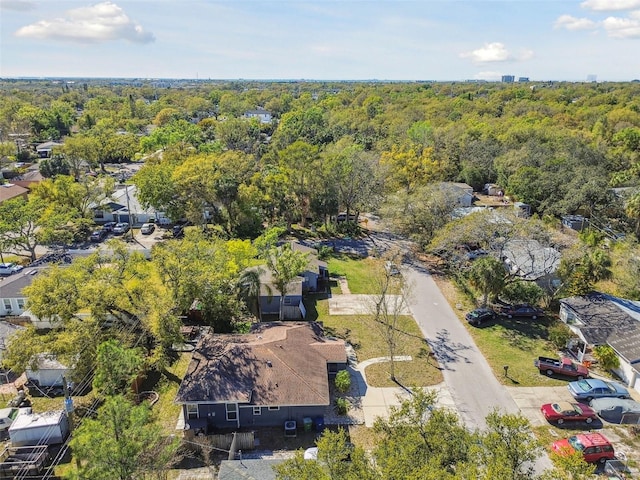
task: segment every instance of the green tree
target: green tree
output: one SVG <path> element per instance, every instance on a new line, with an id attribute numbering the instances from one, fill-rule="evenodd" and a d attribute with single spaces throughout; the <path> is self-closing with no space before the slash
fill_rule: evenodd
<path id="1" fill-rule="evenodd" d="M 503 263 L 499 260 L 491 256 L 487 256 L 474 261 L 468 273 L 469 283 L 481 293 L 482 297 L 482 307 L 486 306 L 490 295 L 497 296 L 503 288 L 505 283 L 505 269 Z"/>
<path id="2" fill-rule="evenodd" d="M 10 253 L 28 258 L 31 262 L 36 260 L 36 250 L 37 246 L 71 242 L 72 234 L 66 226 L 71 219 L 71 214 L 57 209 L 55 205 L 50 204 L 35 195 L 26 200 L 22 198 L 11 199 L 0 204 L 0 246 L 5 249 L 4 253 Z"/>
<path id="3" fill-rule="evenodd" d="M 485 466 L 488 478 L 513 479 L 528 479 L 532 477 L 534 469 L 533 464 L 542 453 L 543 449 L 534 435 L 528 420 L 520 414 L 501 414 L 495 410 L 486 417 L 487 430 L 481 434 L 483 462 Z"/>
<path id="4" fill-rule="evenodd" d="M 125 348 L 118 342 L 114 340 L 110 340 L 100 344 L 97 349 L 96 368 L 93 383 L 93 387 L 98 390 L 101 394 L 110 397 L 118 395 L 122 395 L 126 396 L 131 390 L 132 383 L 140 373 L 143 361 L 140 351 L 135 348 L 131 349 Z"/>
<path id="5" fill-rule="evenodd" d="M 280 295 L 279 304 L 279 319 L 284 321 L 284 312 L 285 298 L 291 288 L 291 282 L 304 271 L 309 262 L 307 254 L 298 251 L 294 251 L 288 242 L 280 247 L 272 245 L 261 251 L 261 256 L 265 261 L 268 268 L 272 273 L 274 286 Z"/>
<path id="6" fill-rule="evenodd" d="M 149 470 L 167 469 L 168 465 L 158 465 L 158 460 L 165 460 L 176 452 L 179 444 L 178 440 L 168 441 L 162 437 L 160 428 L 154 424 L 151 410 L 147 404 L 134 405 L 121 396 L 116 396 L 107 399 L 104 405 L 99 409 L 96 419 L 85 418 L 75 431 L 70 444 L 75 456 L 80 463 L 79 472 L 80 478 L 90 478 L 96 480 L 132 480 L 144 477 Z"/>

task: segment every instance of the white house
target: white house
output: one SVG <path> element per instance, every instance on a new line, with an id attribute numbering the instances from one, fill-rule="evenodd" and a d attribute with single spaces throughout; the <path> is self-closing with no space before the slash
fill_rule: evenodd
<path id="1" fill-rule="evenodd" d="M 109 198 L 104 200 L 100 205 L 94 207 L 94 221 L 97 223 L 104 223 L 113 221 L 117 222 L 130 223 L 134 226 L 149 222 L 150 220 L 160 224 L 169 224 L 171 222 L 163 212 L 158 212 L 153 207 L 146 208 L 142 206 L 137 197 L 137 189 L 135 185 L 119 185 Z"/>
<path id="2" fill-rule="evenodd" d="M 26 297 L 22 290 L 31 284 L 36 275 L 47 267 L 42 267 L 30 268 L 28 267 L 17 273 L 0 280 L 0 317 L 9 316 L 21 316 L 26 310 Z"/>
<path id="3" fill-rule="evenodd" d="M 271 123 L 273 119 L 271 113 L 263 109 L 259 108 L 258 109 L 246 111 L 244 114 L 244 118 L 257 118 L 262 123 L 266 124 Z"/>
<path id="4" fill-rule="evenodd" d="M 590 350 L 595 346 L 602 345 L 608 345 L 612 347 L 619 357 L 620 367 L 614 371 L 628 386 L 640 392 L 640 302 L 628 300 L 597 292 L 588 295 L 565 298 L 560 300 L 560 318 L 574 332 L 578 339 L 570 344 L 570 350 L 576 357 L 580 361 L 588 359 Z"/>
<path id="5" fill-rule="evenodd" d="M 447 192 L 459 207 L 471 207 L 474 199 L 473 189 L 474 188 L 465 183 L 449 182 L 442 182 L 439 184 L 441 189 Z"/>

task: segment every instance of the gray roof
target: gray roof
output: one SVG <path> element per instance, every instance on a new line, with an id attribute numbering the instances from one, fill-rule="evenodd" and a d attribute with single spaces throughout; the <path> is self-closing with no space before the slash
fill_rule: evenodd
<path id="1" fill-rule="evenodd" d="M 621 332 L 622 333 L 615 332 L 608 338 L 607 342 L 610 346 L 630 363 L 640 363 L 640 326 L 634 330 Z"/>
<path id="2" fill-rule="evenodd" d="M 640 326 L 640 322 L 633 312 L 636 307 L 640 316 L 640 309 L 635 303 L 597 292 L 583 296 L 577 296 L 561 299 L 560 304 L 573 311 L 583 325 L 575 325 L 581 332 L 588 344 L 599 345 L 607 344 L 611 340 L 618 344 L 621 350 L 616 349 L 618 353 L 626 358 L 634 357 L 633 349 L 635 351 L 634 341 L 630 341 L 629 345 L 625 345 L 624 339 L 627 335 L 631 337 L 636 335 L 636 331 Z M 626 352 L 626 346 L 632 349 Z"/>
<path id="3" fill-rule="evenodd" d="M 276 480 L 276 475 L 272 467 L 284 461 L 281 459 L 251 459 L 247 460 L 222 460 L 218 475 L 218 480 Z"/>
<path id="4" fill-rule="evenodd" d="M 559 266 L 561 257 L 561 253 L 557 250 L 551 247 L 544 247 L 536 240 L 529 239 L 525 240 L 513 240 L 506 243 L 503 249 L 503 254 L 509 267 L 510 272 L 528 280 L 536 280 L 548 274 L 555 272 Z"/>
<path id="5" fill-rule="evenodd" d="M 25 267 L 23 270 L 16 274 L 6 277 L 0 281 L 0 298 L 25 298 L 25 296 L 22 292 L 23 289 L 31 284 L 38 273 L 46 269 L 48 267 Z"/>

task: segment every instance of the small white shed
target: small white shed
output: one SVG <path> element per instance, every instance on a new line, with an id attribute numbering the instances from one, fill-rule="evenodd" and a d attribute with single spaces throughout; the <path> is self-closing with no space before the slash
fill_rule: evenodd
<path id="1" fill-rule="evenodd" d="M 44 387 L 60 386 L 64 385 L 63 377 L 70 375 L 71 371 L 68 367 L 59 362 L 54 356 L 47 354 L 40 354 L 36 357 L 35 368 L 27 368 L 25 372 L 27 377 L 28 382 Z"/>
<path id="2" fill-rule="evenodd" d="M 67 415 L 63 410 L 26 414 L 21 414 L 17 417 L 9 428 L 9 436 L 12 446 L 52 445 L 61 443 L 65 440 L 69 433 L 69 424 Z"/>

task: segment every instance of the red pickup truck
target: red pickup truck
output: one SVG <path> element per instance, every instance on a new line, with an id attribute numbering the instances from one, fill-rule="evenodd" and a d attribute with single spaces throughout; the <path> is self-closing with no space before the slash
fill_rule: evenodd
<path id="1" fill-rule="evenodd" d="M 558 359 L 544 357 L 540 357 L 534 361 L 534 365 L 539 369 L 541 373 L 545 373 L 549 376 L 556 374 L 574 378 L 578 380 L 581 380 L 589 376 L 589 372 L 588 368 L 580 364 L 575 363 L 570 359 L 565 357 Z"/>

